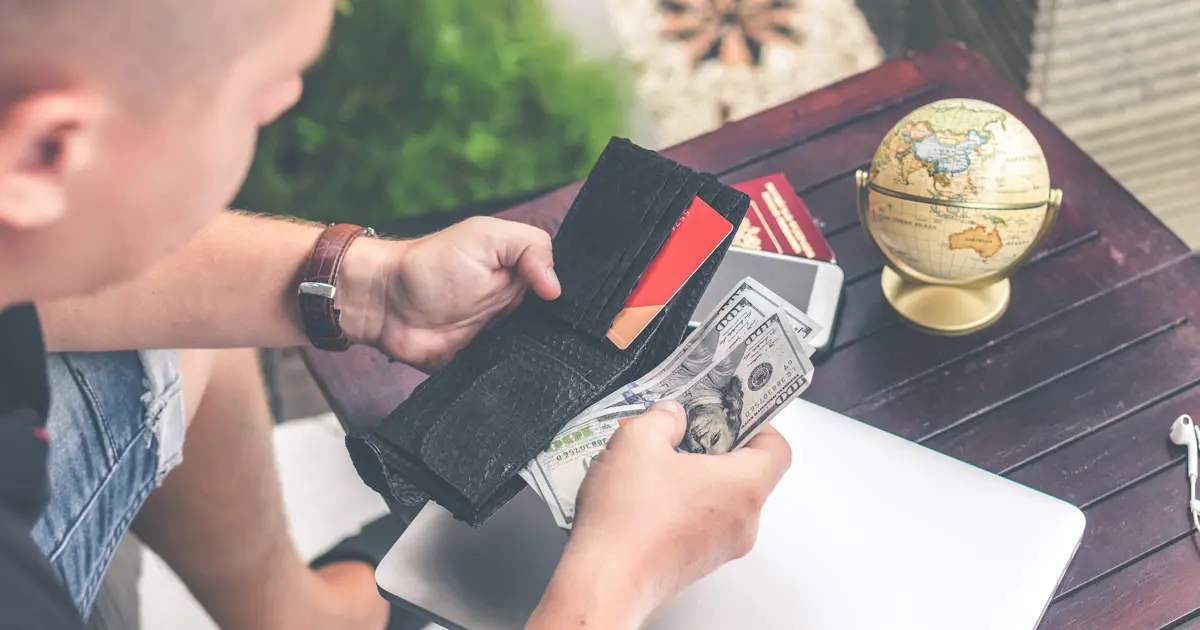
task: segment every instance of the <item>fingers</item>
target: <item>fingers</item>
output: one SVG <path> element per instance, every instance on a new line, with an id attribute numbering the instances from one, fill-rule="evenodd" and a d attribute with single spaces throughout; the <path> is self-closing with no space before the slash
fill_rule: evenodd
<path id="1" fill-rule="evenodd" d="M 643 416 L 643 419 L 648 419 L 652 421 L 653 433 L 653 438 L 660 438 L 666 444 L 673 448 L 683 440 L 687 423 L 685 411 L 681 404 L 673 400 L 662 400 L 653 404 Z"/>
<path id="2" fill-rule="evenodd" d="M 682 407 L 678 402 L 669 400 L 656 402 L 644 413 L 625 422 L 617 434 L 624 433 L 639 443 L 660 445 L 664 445 L 672 449 L 682 441 L 686 427 L 686 416 Z"/>
<path id="3" fill-rule="evenodd" d="M 496 219 L 490 219 L 481 227 L 491 234 L 499 263 L 502 267 L 515 269 L 517 273 L 533 290 L 540 297 L 547 300 L 556 299 L 561 293 L 561 287 L 552 267 L 554 263 L 550 236 L 544 231 L 535 227 L 515 222 Z"/>
<path id="4" fill-rule="evenodd" d="M 754 460 L 754 466 L 767 480 L 773 488 L 791 465 L 792 453 L 790 446 L 784 437 L 773 427 L 767 425 L 739 450 L 729 455 Z"/>

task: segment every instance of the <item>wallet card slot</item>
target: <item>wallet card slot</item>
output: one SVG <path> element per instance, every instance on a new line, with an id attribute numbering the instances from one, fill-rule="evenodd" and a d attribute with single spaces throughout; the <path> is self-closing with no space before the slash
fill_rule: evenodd
<path id="1" fill-rule="evenodd" d="M 583 298 L 581 306 L 571 322 L 576 328 L 590 329 L 596 323 L 595 311 L 603 304 L 606 293 L 616 286 L 627 272 L 631 263 L 646 246 L 646 241 L 633 238 L 619 238 L 617 230 L 624 236 L 647 234 L 657 218 L 652 212 L 644 212 L 641 216 L 633 217 L 638 223 L 621 223 L 614 218 L 610 221 L 594 222 L 585 233 L 592 237 L 586 240 L 592 250 L 586 254 L 594 267 L 604 273 L 603 278 L 593 279 L 590 287 L 580 287 Z M 663 178 L 648 205 L 651 209 L 665 192 L 674 196 L 684 183 L 680 176 L 686 177 L 686 173 L 680 173 L 680 167 L 676 167 L 672 173 Z M 561 240 L 561 246 L 576 248 L 581 246 L 580 239 L 569 232 Z M 617 204 L 631 206 L 619 191 L 613 195 Z M 636 193 L 628 198 L 636 199 Z"/>
<path id="2" fill-rule="evenodd" d="M 687 174 L 687 181 L 668 198 L 656 199 L 654 203 L 662 207 L 663 211 L 655 212 L 652 220 L 648 212 L 646 222 L 634 233 L 643 237 L 636 247 L 630 248 L 617 273 L 610 276 L 598 290 L 590 310 L 591 318 L 588 322 L 589 329 L 606 332 L 636 286 L 646 268 L 654 260 L 704 182 L 700 175 L 682 167 Z"/>
<path id="3" fill-rule="evenodd" d="M 608 330 L 647 267 L 654 259 L 673 230 L 678 220 L 697 196 L 730 220 L 731 225 L 740 219 L 745 209 L 744 205 L 739 209 L 739 198 L 745 198 L 740 193 L 721 184 L 713 175 L 695 173 L 681 166 L 688 175 L 688 180 L 670 199 L 658 200 L 666 210 L 658 215 L 658 223 L 650 227 L 644 227 L 646 236 L 637 248 L 636 254 L 607 277 L 603 286 L 598 289 L 589 312 L 576 327 L 585 330 L 598 337 Z M 733 227 L 720 249 L 724 250 L 733 238 Z"/>
<path id="4" fill-rule="evenodd" d="M 611 296 L 601 293 L 619 284 L 630 271 L 630 265 L 656 233 L 642 226 L 657 224 L 668 209 L 662 198 L 672 199 L 687 182 L 689 170 L 669 160 L 619 139 L 614 139 L 606 149 L 581 190 L 554 241 L 555 264 L 564 293 L 548 308 L 576 329 L 597 338 L 603 338 L 616 312 L 612 312 L 607 321 L 602 321 L 606 314 L 597 312 L 598 306 L 607 302 Z M 622 304 L 628 293 L 619 297 Z"/>
<path id="5" fill-rule="evenodd" d="M 662 247 L 683 210 L 675 207 L 681 195 L 694 186 L 689 180 L 692 171 L 680 166 L 673 175 L 670 184 L 662 188 L 650 202 L 637 225 L 616 225 L 622 234 L 617 234 L 615 230 L 606 234 L 611 238 L 621 240 L 629 244 L 620 250 L 602 281 L 595 286 L 589 305 L 583 312 L 577 326 L 592 332 L 595 336 L 603 336 L 624 304 L 648 264 Z"/>
<path id="6" fill-rule="evenodd" d="M 556 266 L 563 289 L 561 298 L 546 305 L 549 310 L 577 330 L 596 339 L 602 340 L 644 271 L 659 251 L 696 193 L 713 179 L 622 139 L 613 139 L 605 150 L 576 199 L 554 242 Z"/>

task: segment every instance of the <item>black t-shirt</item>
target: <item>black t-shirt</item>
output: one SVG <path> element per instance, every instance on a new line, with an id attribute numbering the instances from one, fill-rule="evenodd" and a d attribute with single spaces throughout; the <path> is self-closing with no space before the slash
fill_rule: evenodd
<path id="1" fill-rule="evenodd" d="M 30 531 L 45 508 L 49 495 L 46 463 L 48 448 L 45 423 L 49 402 L 44 343 L 35 310 L 30 306 L 20 306 L 0 311 L 0 629 L 81 630 L 83 625 L 69 595 L 43 553 L 33 542 Z"/>

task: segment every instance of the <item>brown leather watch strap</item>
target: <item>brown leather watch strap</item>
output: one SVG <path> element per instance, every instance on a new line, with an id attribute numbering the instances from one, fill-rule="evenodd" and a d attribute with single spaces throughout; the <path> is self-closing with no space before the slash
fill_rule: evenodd
<path id="1" fill-rule="evenodd" d="M 335 307 L 337 276 L 342 261 L 351 244 L 361 235 L 374 236 L 372 229 L 350 224 L 336 224 L 330 226 L 319 236 L 302 276 L 298 290 L 299 304 L 303 323 L 310 342 L 318 349 L 330 351 L 344 351 L 351 345 L 340 324 L 340 311 Z"/>

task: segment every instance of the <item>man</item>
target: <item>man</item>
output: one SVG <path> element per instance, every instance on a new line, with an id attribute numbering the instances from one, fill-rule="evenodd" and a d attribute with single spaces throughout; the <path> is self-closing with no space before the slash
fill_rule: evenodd
<path id="1" fill-rule="evenodd" d="M 375 591 L 370 565 L 346 560 L 309 570 L 288 538 L 270 450 L 269 428 L 252 352 L 241 350 L 154 350 L 164 348 L 239 348 L 301 344 L 369 343 L 400 360 L 432 370 L 446 362 L 490 320 L 512 308 L 527 290 L 552 300 L 559 292 L 548 236 L 537 229 L 492 219 L 474 219 L 409 243 L 342 237 L 313 226 L 221 212 L 239 187 L 253 152 L 256 132 L 300 98 L 302 70 L 318 56 L 331 22 L 333 0 L 0 0 L 0 628 L 79 628 L 119 536 L 130 526 L 174 568 L 223 628 L 383 628 L 389 609 Z M 618 432 L 587 477 L 572 538 L 530 628 L 631 627 L 689 583 L 751 548 L 760 507 L 788 464 L 791 451 L 777 433 L 765 432 L 739 452 L 713 458 L 674 452 L 685 427 L 680 405 L 665 402 Z M 334 252 L 341 258 L 333 283 L 340 320 L 323 307 L 302 314 L 295 293 L 308 262 Z"/>

